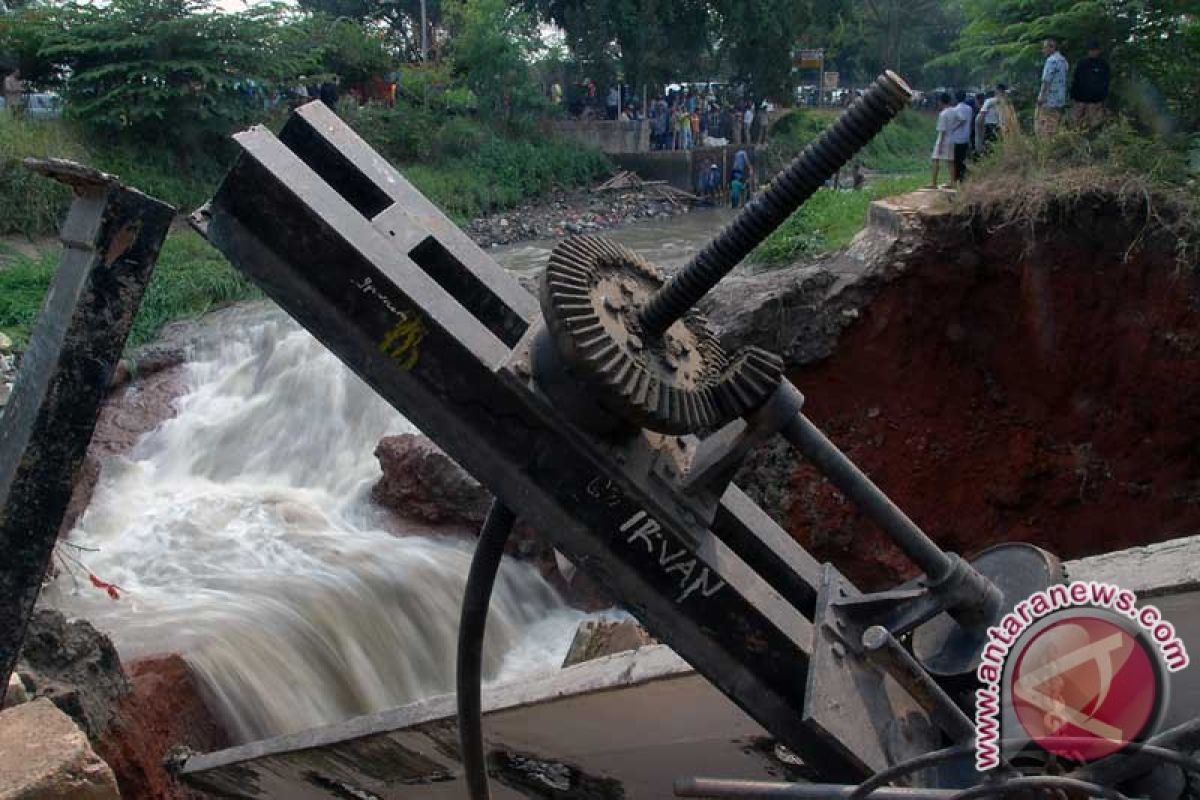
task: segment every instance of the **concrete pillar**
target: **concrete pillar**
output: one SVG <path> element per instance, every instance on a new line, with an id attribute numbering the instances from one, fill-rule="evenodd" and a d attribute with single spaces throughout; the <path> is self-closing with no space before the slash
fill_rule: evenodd
<path id="1" fill-rule="evenodd" d="M 120 184 L 115 177 L 71 162 L 27 160 L 26 167 L 72 186 L 76 194 L 60 234 L 65 249 L 38 318 L 9 400 L 0 417 L 0 584 L 0 692 L 5 690 L 51 557 L 77 469 L 85 455 L 112 371 L 119 359 L 175 210 L 170 206 Z"/>

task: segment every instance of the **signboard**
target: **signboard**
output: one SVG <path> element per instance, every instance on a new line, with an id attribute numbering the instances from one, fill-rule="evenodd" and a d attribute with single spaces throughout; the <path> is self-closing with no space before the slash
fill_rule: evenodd
<path id="1" fill-rule="evenodd" d="M 840 74 L 837 72 L 825 72 L 823 75 L 823 88 L 828 90 L 838 88 L 840 79 Z"/>
<path id="2" fill-rule="evenodd" d="M 793 59 L 795 67 L 799 69 L 819 69 L 822 67 L 824 55 L 822 49 L 802 49 L 795 52 Z"/>

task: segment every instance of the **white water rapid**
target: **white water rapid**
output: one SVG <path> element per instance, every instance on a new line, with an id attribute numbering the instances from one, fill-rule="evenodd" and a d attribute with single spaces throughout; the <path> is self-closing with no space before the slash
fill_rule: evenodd
<path id="1" fill-rule="evenodd" d="M 46 599 L 71 614 L 85 617 L 112 636 L 124 658 L 168 652 L 182 653 L 202 680 L 211 705 L 237 741 L 244 741 L 329 723 L 452 690 L 457 619 L 473 541 L 384 533 L 366 495 L 380 472 L 372 450 L 383 435 L 414 430 L 314 340 L 279 313 L 259 311 L 223 328 L 214 343 L 198 345 L 188 368 L 188 393 L 177 402 L 178 415 L 141 440 L 128 456 L 105 463 L 92 503 L 71 536 L 93 573 L 123 588 L 121 600 L 61 575 Z M 518 563 L 506 563 L 498 580 L 487 625 L 486 678 L 496 681 L 558 668 L 582 613 L 568 608 L 533 569 Z"/>

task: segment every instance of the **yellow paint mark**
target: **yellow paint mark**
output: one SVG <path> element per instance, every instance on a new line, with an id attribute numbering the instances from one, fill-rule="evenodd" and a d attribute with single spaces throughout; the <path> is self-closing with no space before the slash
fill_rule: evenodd
<path id="1" fill-rule="evenodd" d="M 407 315 L 395 324 L 385 335 L 379 344 L 379 350 L 392 359 L 404 370 L 408 370 L 415 366 L 419 358 L 420 353 L 419 346 L 425 335 L 426 331 L 419 317 L 415 315 Z"/>

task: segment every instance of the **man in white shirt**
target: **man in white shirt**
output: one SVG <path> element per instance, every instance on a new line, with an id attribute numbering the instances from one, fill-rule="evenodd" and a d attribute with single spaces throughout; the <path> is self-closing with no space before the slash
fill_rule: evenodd
<path id="1" fill-rule="evenodd" d="M 999 138 L 1004 121 L 1003 116 L 1007 110 L 1004 106 L 1007 102 L 1007 86 L 1003 84 L 998 84 L 994 92 L 990 93 L 976 117 L 976 140 L 978 151 L 984 152 Z"/>
<path id="2" fill-rule="evenodd" d="M 950 140 L 954 148 L 954 182 L 961 184 L 967 173 L 967 158 L 969 154 L 972 122 L 975 115 L 975 109 L 969 104 L 967 92 L 960 90 L 957 94 L 957 104 L 953 109 L 952 127 L 949 133 Z"/>
<path id="3" fill-rule="evenodd" d="M 950 137 L 950 132 L 953 127 L 956 114 L 955 108 L 951 106 L 952 101 L 949 93 L 942 93 L 938 98 L 940 110 L 937 122 L 937 136 L 931 156 L 932 168 L 932 176 L 930 188 L 935 189 L 939 188 L 938 181 L 939 168 L 942 162 L 947 162 L 951 183 L 955 182 L 956 176 L 954 161 L 954 149 Z"/>
<path id="4" fill-rule="evenodd" d="M 743 115 L 743 141 L 747 143 L 752 143 L 751 133 L 755 115 L 753 102 L 748 102 Z"/>

